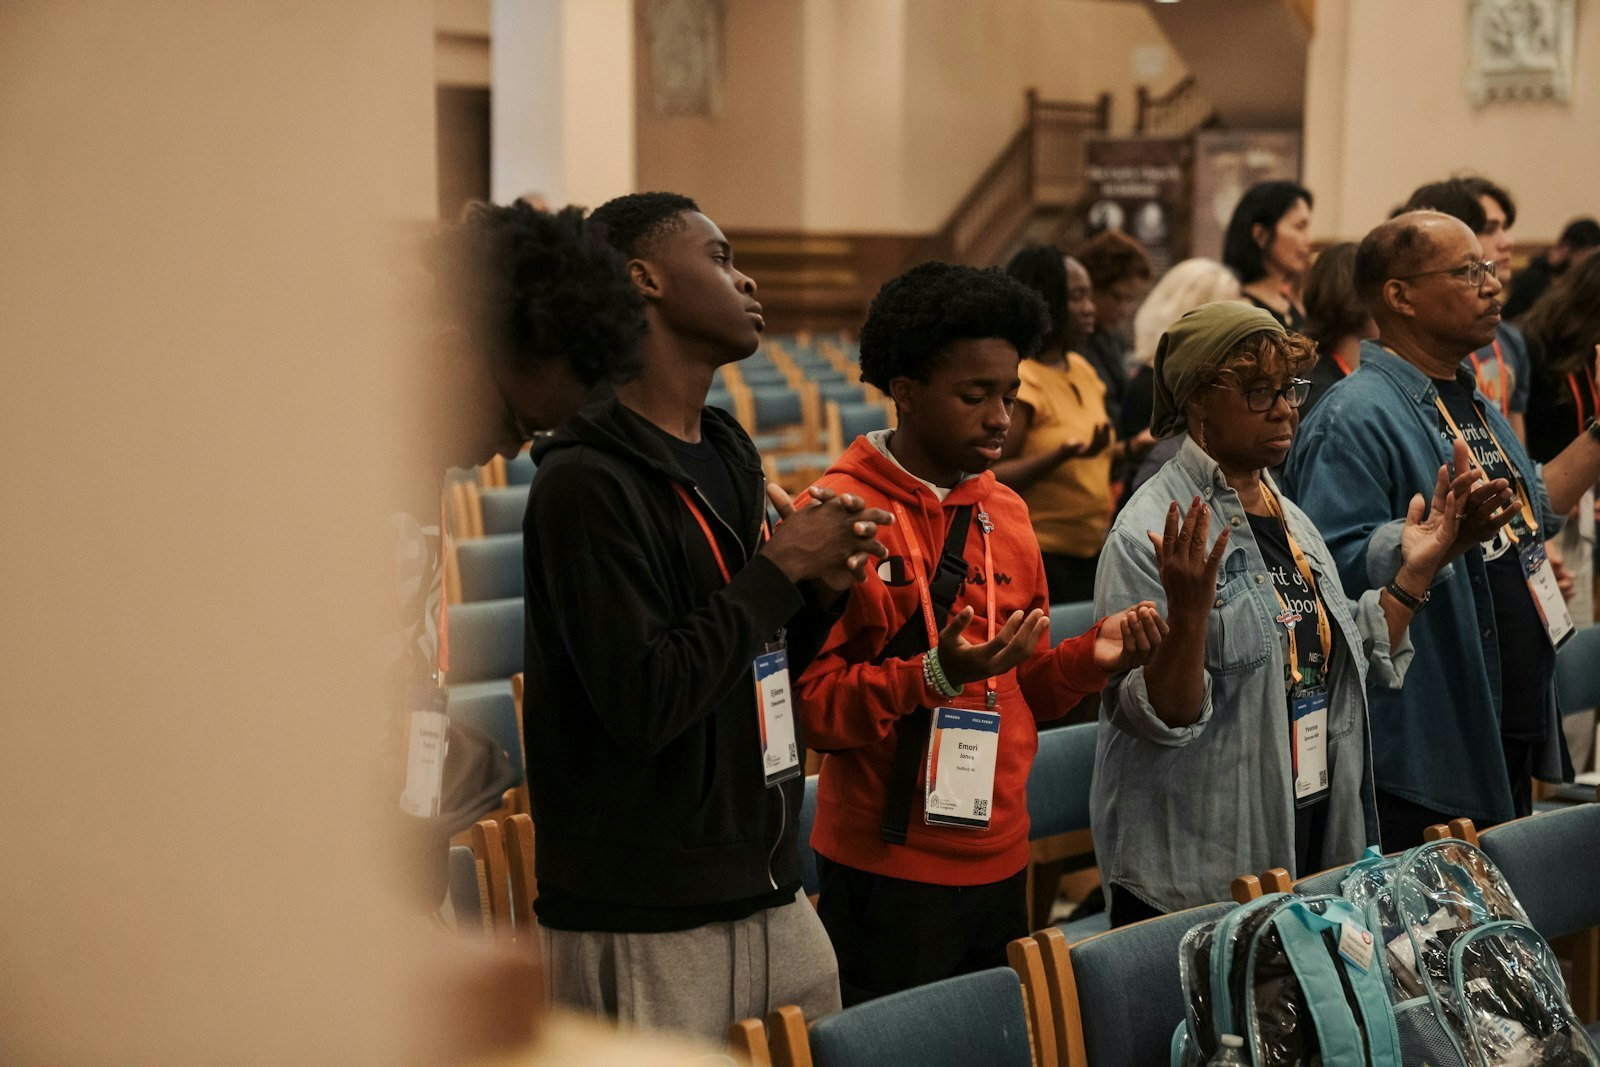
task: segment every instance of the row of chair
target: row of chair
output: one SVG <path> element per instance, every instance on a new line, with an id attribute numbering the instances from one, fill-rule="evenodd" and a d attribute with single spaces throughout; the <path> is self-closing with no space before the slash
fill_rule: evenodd
<path id="1" fill-rule="evenodd" d="M 781 1007 L 764 1020 L 743 1020 L 730 1028 L 730 1046 L 751 1064 L 796 1067 L 903 1062 L 935 1067 L 976 1063 L 1038 1067 L 1142 1067 L 1167 1060 L 1172 1032 L 1185 1013 L 1178 963 L 1179 943 L 1189 928 L 1224 915 L 1235 903 L 1219 902 L 1127 926 L 1070 945 L 1060 928 L 1050 927 L 1007 948 L 1012 969 L 980 972 L 885 997 L 808 1025 L 795 1007 Z M 1536 928 L 1573 962 L 1572 1001 L 1581 1018 L 1599 1035 L 1596 976 L 1600 965 L 1600 805 L 1588 804 L 1531 816 L 1476 835 L 1469 824 L 1432 830 L 1435 837 L 1451 832 L 1481 846 L 1507 877 Z M 1281 870 L 1235 883 L 1241 902 L 1254 898 L 1240 888 L 1249 883 L 1255 892 L 1336 893 L 1349 868 L 1338 868 L 1291 883 Z"/>

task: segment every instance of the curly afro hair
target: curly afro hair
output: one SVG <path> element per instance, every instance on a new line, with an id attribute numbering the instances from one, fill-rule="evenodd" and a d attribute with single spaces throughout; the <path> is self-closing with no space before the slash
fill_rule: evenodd
<path id="1" fill-rule="evenodd" d="M 927 261 L 884 283 L 872 302 L 860 338 L 861 379 L 887 392 L 891 380 L 902 376 L 925 382 L 951 343 L 967 339 L 1000 338 L 1011 344 L 1024 359 L 1035 355 L 1050 322 L 1046 303 L 1034 290 L 996 268 L 982 269 Z"/>
<path id="2" fill-rule="evenodd" d="M 644 255 L 651 241 L 681 225 L 680 216 L 686 212 L 699 212 L 699 207 L 693 199 L 679 194 L 663 192 L 646 192 L 621 196 L 606 202 L 592 212 L 589 220 L 612 246 L 629 258 Z"/>
<path id="3" fill-rule="evenodd" d="M 626 380 L 639 372 L 637 341 L 645 329 L 643 301 L 626 275 L 625 260 L 584 222 L 582 208 L 570 207 L 552 215 L 521 202 L 505 207 L 482 203 L 469 204 L 460 221 L 439 235 L 434 246 L 434 263 L 449 313 L 493 361 L 521 372 L 544 360 L 563 359 L 584 384 Z"/>

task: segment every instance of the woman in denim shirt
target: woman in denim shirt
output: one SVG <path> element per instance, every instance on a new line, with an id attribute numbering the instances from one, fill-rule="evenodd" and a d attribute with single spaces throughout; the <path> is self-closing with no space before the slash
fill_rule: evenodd
<path id="1" fill-rule="evenodd" d="M 1104 692 L 1092 805 L 1093 833 L 1104 879 L 1110 888 L 1113 925 L 1226 898 L 1233 877 L 1282 866 L 1298 877 L 1355 859 L 1377 838 L 1365 694 L 1368 673 L 1380 684 L 1399 686 L 1412 653 L 1405 629 L 1455 533 L 1462 495 L 1441 467 L 1430 507 L 1417 495 L 1402 534 L 1403 565 L 1393 587 L 1347 602 L 1326 546 L 1314 527 L 1265 472 L 1287 456 L 1309 384 L 1295 377 L 1315 360 L 1315 348 L 1262 310 L 1227 301 L 1206 305 L 1183 316 L 1163 337 L 1156 358 L 1155 433 L 1162 437 L 1188 431 L 1179 453 L 1133 496 L 1110 532 L 1096 583 L 1096 611 L 1102 613 L 1154 599 L 1167 614 L 1172 632 L 1149 664 L 1113 678 Z"/>

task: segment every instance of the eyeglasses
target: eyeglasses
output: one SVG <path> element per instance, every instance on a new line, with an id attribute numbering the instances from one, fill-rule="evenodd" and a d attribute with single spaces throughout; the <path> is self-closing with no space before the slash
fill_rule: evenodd
<path id="1" fill-rule="evenodd" d="M 1264 413 L 1272 409 L 1280 397 L 1286 400 L 1292 409 L 1300 408 L 1308 396 L 1312 385 L 1309 380 L 1295 378 L 1282 388 L 1265 385 L 1253 387 L 1245 390 L 1223 383 L 1215 383 L 1216 387 L 1241 391 L 1251 412 Z"/>
<path id="2" fill-rule="evenodd" d="M 1494 261 L 1485 260 L 1471 263 L 1458 267 L 1427 271 L 1404 276 L 1398 276 L 1395 280 L 1407 281 L 1430 275 L 1448 275 L 1465 281 L 1468 286 L 1475 289 L 1482 286 L 1485 276 L 1497 278 L 1497 267 Z"/>

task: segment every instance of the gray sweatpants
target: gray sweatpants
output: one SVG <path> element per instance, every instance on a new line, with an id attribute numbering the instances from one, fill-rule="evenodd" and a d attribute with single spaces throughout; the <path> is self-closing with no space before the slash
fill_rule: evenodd
<path id="1" fill-rule="evenodd" d="M 564 931 L 538 927 L 548 974 L 548 996 L 557 1004 L 583 1012 L 612 1018 L 625 1025 L 691 1033 L 722 1043 L 732 1022 L 751 1017 L 764 1018 L 769 1011 L 789 1003 L 801 1007 L 808 1021 L 840 1010 L 837 959 L 815 910 L 801 891 L 792 904 L 764 910 L 741 921 L 718 923 L 680 932 L 641 934 Z"/>

